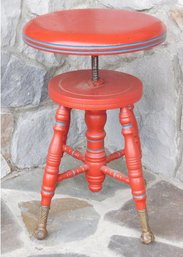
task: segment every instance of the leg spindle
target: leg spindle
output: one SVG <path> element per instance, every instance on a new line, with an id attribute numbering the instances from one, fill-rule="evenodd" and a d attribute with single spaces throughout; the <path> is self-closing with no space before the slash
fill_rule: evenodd
<path id="1" fill-rule="evenodd" d="M 85 158 L 86 163 L 88 166 L 88 171 L 86 172 L 86 176 L 88 183 L 89 189 L 94 192 L 99 192 L 102 188 L 102 184 L 104 180 L 105 176 L 101 170 L 101 166 L 105 165 L 106 161 L 106 156 L 104 148 L 104 142 L 105 134 L 104 127 L 106 120 L 106 111 L 86 111 L 85 115 L 85 119 L 87 127 L 86 138 L 87 136 L 87 148 Z"/>
<path id="2" fill-rule="evenodd" d="M 59 168 L 60 163 L 62 155 L 63 155 L 63 146 L 66 142 L 66 139 L 69 126 L 70 118 L 70 111 L 69 109 L 62 106 L 61 106 L 57 109 L 56 116 L 56 123 L 54 127 L 54 134 L 51 142 L 49 147 L 47 159 L 43 180 L 41 194 L 41 198 L 40 219 L 39 217 L 38 227 L 36 231 L 36 236 L 38 240 L 44 239 L 47 235 L 46 225 L 47 223 L 48 214 L 52 198 L 54 195 L 55 190 L 57 183 Z"/>
<path id="3" fill-rule="evenodd" d="M 133 110 L 128 108 L 123 108 L 120 112 L 120 121 L 123 128 L 122 133 L 124 137 L 125 143 L 125 155 L 128 171 L 129 180 L 131 188 L 134 201 L 136 205 L 136 208 L 139 214 L 140 221 L 142 232 L 141 238 L 143 243 L 148 244 L 154 241 L 154 236 L 149 227 L 146 207 L 146 193 L 145 186 L 142 169 L 141 160 L 141 154 L 139 148 L 140 140 L 137 144 L 137 137 L 139 140 L 137 128 L 134 129 L 134 125 L 136 124 L 135 116 L 132 114 Z"/>
<path id="4" fill-rule="evenodd" d="M 132 105 L 127 108 L 129 108 L 131 117 L 130 118 L 133 129 L 133 134 L 135 138 L 135 140 L 138 146 L 138 148 L 140 152 L 140 156 L 142 155 L 141 150 L 141 145 L 139 135 L 138 129 L 138 125 L 133 111 L 134 107 L 134 105 Z"/>

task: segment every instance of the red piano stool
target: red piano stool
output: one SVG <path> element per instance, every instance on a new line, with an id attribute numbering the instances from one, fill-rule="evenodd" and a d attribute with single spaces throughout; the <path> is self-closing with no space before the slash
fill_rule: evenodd
<path id="1" fill-rule="evenodd" d="M 40 213 L 36 235 L 37 239 L 44 239 L 47 235 L 47 220 L 51 202 L 53 196 L 58 183 L 80 174 L 85 174 L 89 190 L 96 192 L 102 190 L 102 185 L 106 175 L 127 184 L 131 187 L 132 196 L 139 216 L 142 233 L 141 238 L 143 243 L 148 244 L 154 241 L 154 236 L 149 226 L 146 203 L 146 190 L 141 161 L 142 154 L 137 122 L 133 111 L 135 103 L 141 99 L 143 91 L 142 82 L 137 78 L 129 74 L 116 71 L 106 70 L 99 70 L 98 57 L 102 55 L 124 54 L 125 53 L 149 49 L 160 44 L 165 40 L 166 34 L 166 29 L 163 23 L 155 17 L 141 13 L 124 10 L 100 9 L 83 9 L 81 10 L 72 10 L 60 11 L 40 16 L 33 19 L 25 25 L 23 32 L 23 40 L 30 46 L 40 50 L 51 52 L 58 54 L 65 54 L 91 56 L 91 69 L 72 71 L 61 74 L 51 79 L 49 83 L 48 92 L 50 98 L 59 105 L 56 113 L 53 137 L 49 147 L 42 185 L 41 194 L 41 204 Z M 73 108 L 85 111 L 85 120 L 87 128 L 86 134 L 87 144 L 85 155 L 81 153 L 67 144 L 67 135 L 69 130 L 70 118 L 70 113 Z M 119 121 L 122 127 L 122 135 L 124 138 L 124 148 L 109 155 L 106 155 L 104 141 L 106 134 L 104 128 L 107 118 L 106 111 L 111 109 L 119 109 Z M 83 165 L 67 171 L 59 173 L 59 167 L 64 152 L 83 162 Z M 119 171 L 113 170 L 107 166 L 107 163 L 119 158 L 125 158 L 128 170 L 128 176 Z"/>

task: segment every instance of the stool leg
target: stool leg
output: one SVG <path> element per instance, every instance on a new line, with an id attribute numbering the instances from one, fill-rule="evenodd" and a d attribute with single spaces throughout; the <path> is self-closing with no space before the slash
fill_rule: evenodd
<path id="1" fill-rule="evenodd" d="M 101 171 L 101 167 L 106 164 L 106 156 L 104 148 L 104 139 L 106 134 L 104 130 L 105 123 L 107 118 L 105 110 L 101 110 L 99 111 L 86 111 L 85 114 L 85 120 L 87 127 L 86 137 L 87 139 L 87 148 L 85 156 L 85 161 L 88 166 L 89 167 L 87 172 L 86 173 L 86 178 L 88 182 L 88 186 L 91 191 L 93 192 L 97 192 L 101 190 L 102 188 L 102 184 L 105 178 L 105 174 Z"/>
<path id="2" fill-rule="evenodd" d="M 135 140 L 138 146 L 140 153 L 140 157 L 142 157 L 141 145 L 139 135 L 138 129 L 138 125 L 133 111 L 134 107 L 134 105 L 132 105 L 128 107 L 130 111 L 131 117 L 130 116 L 132 126 L 134 131 L 134 134 L 133 132 L 135 139 Z M 145 184 L 145 185 L 147 184 L 146 180 L 144 178 Z"/>
<path id="3" fill-rule="evenodd" d="M 130 105 L 132 106 L 129 106 L 129 108 L 131 116 L 130 118 L 131 122 L 134 132 L 133 135 L 134 133 L 135 140 L 138 146 L 140 152 L 140 156 L 142 155 L 141 150 L 141 145 L 139 135 L 138 129 L 138 125 L 133 111 L 134 107 L 134 105 Z"/>
<path id="4" fill-rule="evenodd" d="M 141 154 L 139 148 L 139 146 L 136 141 L 136 136 L 138 135 L 134 135 L 134 130 L 136 134 L 137 132 L 138 131 L 133 129 L 135 117 L 134 115 L 132 116 L 133 111 L 128 108 L 122 108 L 120 111 L 120 122 L 123 126 L 122 133 L 124 137 L 125 143 L 125 156 L 128 169 L 130 184 L 134 201 L 135 201 L 136 207 L 137 210 L 139 215 L 142 233 L 141 238 L 143 243 L 148 244 L 154 241 L 154 236 L 149 226 L 146 205 L 146 195 L 145 184 L 143 176 L 141 161 Z"/>
<path id="5" fill-rule="evenodd" d="M 65 144 L 69 127 L 70 119 L 70 109 L 61 106 L 57 109 L 56 114 L 56 123 L 54 126 L 54 134 L 49 147 L 48 152 L 47 158 L 46 165 L 43 178 L 41 194 L 41 203 L 40 214 L 38 223 L 38 227 L 35 233 L 36 234 L 36 238 L 40 240 L 44 239 L 47 235 L 47 231 L 46 228 L 48 215 L 51 202 L 57 183 L 57 178 L 59 170 L 60 161 L 63 154 L 63 144 Z"/>

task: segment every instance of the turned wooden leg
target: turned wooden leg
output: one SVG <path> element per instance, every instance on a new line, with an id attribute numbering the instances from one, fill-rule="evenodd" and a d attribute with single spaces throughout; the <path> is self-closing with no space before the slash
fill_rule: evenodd
<path id="1" fill-rule="evenodd" d="M 141 150 L 141 145 L 139 135 L 138 129 L 138 125 L 133 111 L 134 107 L 134 105 L 131 105 L 128 107 L 130 111 L 130 118 L 133 130 L 133 134 L 135 138 L 135 140 L 138 146 L 140 152 L 140 156 L 142 155 Z"/>
<path id="2" fill-rule="evenodd" d="M 88 170 L 86 173 L 86 178 L 88 182 L 88 186 L 91 191 L 96 192 L 100 191 L 102 188 L 102 184 L 104 180 L 105 176 L 103 172 L 102 173 L 101 168 L 106 162 L 106 156 L 104 148 L 104 139 L 106 134 L 104 130 L 104 128 L 106 121 L 106 111 L 86 111 L 85 114 L 85 119 L 87 127 L 86 137 L 87 139 L 87 148 L 85 156 L 85 161 L 88 166 Z"/>
<path id="3" fill-rule="evenodd" d="M 135 140 L 138 146 L 138 148 L 140 152 L 140 157 L 142 157 L 141 145 L 139 136 L 138 125 L 133 111 L 134 107 L 134 105 L 131 105 L 127 107 L 129 108 L 131 117 L 130 118 L 133 129 L 133 133 L 135 138 Z M 147 185 L 146 179 L 144 177 L 145 185 Z"/>
<path id="4" fill-rule="evenodd" d="M 35 235 L 36 233 L 36 238 L 40 240 L 44 239 L 47 235 L 47 230 L 46 228 L 48 215 L 51 202 L 52 198 L 54 195 L 55 190 L 57 183 L 57 178 L 59 170 L 60 161 L 63 154 L 63 145 L 65 144 L 70 122 L 70 109 L 61 106 L 57 109 L 56 116 L 56 122 L 54 126 L 54 134 L 49 147 L 48 152 L 47 160 L 43 178 L 41 194 L 41 204 L 40 213 L 37 230 L 36 229 Z"/>
<path id="5" fill-rule="evenodd" d="M 137 134 L 137 130 L 133 128 L 134 124 L 135 116 L 132 116 L 132 110 L 129 110 L 129 108 L 122 108 L 120 111 L 120 122 L 123 127 L 122 129 L 122 133 L 124 137 L 125 143 L 125 155 L 128 171 L 129 180 L 131 188 L 134 201 L 139 215 L 142 233 L 141 238 L 143 243 L 148 244 L 154 241 L 154 236 L 149 226 L 146 205 L 146 195 L 145 184 L 143 176 L 141 161 L 141 154 L 139 150 L 139 146 L 136 141 L 137 135 L 134 135 L 134 130 Z"/>

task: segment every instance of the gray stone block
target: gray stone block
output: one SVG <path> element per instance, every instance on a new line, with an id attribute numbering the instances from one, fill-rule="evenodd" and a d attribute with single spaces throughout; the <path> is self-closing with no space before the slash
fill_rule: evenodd
<path id="1" fill-rule="evenodd" d="M 181 30 L 183 31 L 183 14 L 182 16 L 183 10 L 183 6 L 177 6 L 177 7 L 172 9 L 171 11 L 171 15 L 174 20 L 180 29 Z"/>
<path id="2" fill-rule="evenodd" d="M 28 105 L 28 104 L 37 105 L 47 96 L 47 77 L 48 75 L 46 69 L 41 66 L 37 64 L 31 63 L 18 57 L 12 54 L 11 57 L 6 67 L 6 69 L 2 77 L 2 105 L 5 107 L 16 107 Z M 7 57 L 5 60 L 7 61 Z"/>
<path id="3" fill-rule="evenodd" d="M 14 1 L 2 1 L 1 11 L 2 17 L 1 21 L 3 26 L 2 27 L 2 35 L 1 33 L 2 39 L 1 37 L 2 46 L 12 46 L 15 44 L 17 28 L 18 23 L 21 12 L 21 0 L 18 0 Z"/>
<path id="4" fill-rule="evenodd" d="M 67 1 L 59 0 L 53 0 L 49 2 L 49 8 L 50 12 L 52 11 L 56 11 L 65 9 L 69 9 L 86 8 L 96 8 L 98 5 L 99 4 L 95 2 L 97 1 L 89 0 L 84 0 L 86 1 L 80 0 L 71 0 Z"/>
<path id="5" fill-rule="evenodd" d="M 90 256 L 84 255 L 83 255 L 75 253 L 66 253 L 64 254 L 61 253 L 57 254 L 50 254 L 36 255 L 32 255 L 27 257 L 88 257 Z"/>
<path id="6" fill-rule="evenodd" d="M 2 78 L 5 72 L 10 59 L 11 55 L 10 53 L 6 51 L 2 51 L 1 56 L 1 70 Z"/>
<path id="7" fill-rule="evenodd" d="M 42 1 L 40 0 L 24 0 L 24 7 L 27 8 L 27 12 L 28 12 L 34 15 L 41 15 L 45 14 L 49 12 L 49 2 L 51 1 L 47 0 Z"/>
<path id="8" fill-rule="evenodd" d="M 42 64 L 47 67 L 49 68 L 62 67 L 65 61 L 65 56 L 61 55 L 57 55 L 57 57 L 55 54 L 41 51 L 34 48 L 32 48 L 24 43 L 22 40 L 19 44 L 18 49 L 21 53 L 23 55 L 31 59 L 32 60 Z"/>
<path id="9" fill-rule="evenodd" d="M 1 155 L 0 156 L 0 164 L 1 162 L 0 169 L 0 177 L 2 178 L 9 174 L 11 171 L 11 170 L 5 158 Z"/>
<path id="10" fill-rule="evenodd" d="M 183 76 L 183 47 L 178 50 L 178 55 L 179 63 L 182 73 Z"/>
<path id="11" fill-rule="evenodd" d="M 6 109 L 2 109 L 1 112 L 1 151 L 4 157 L 8 160 L 10 160 L 11 156 L 10 155 L 10 147 L 13 133 L 14 127 L 14 119 L 13 115 L 10 110 Z"/>
<path id="12" fill-rule="evenodd" d="M 153 0 L 140 0 L 142 1 L 134 0 L 130 1 L 126 0 L 121 1 L 119 0 L 112 0 L 114 1 L 107 0 L 99 1 L 101 0 L 97 1 L 100 2 L 104 5 L 108 7 L 118 8 L 122 8 L 131 9 L 140 10 L 149 9 L 153 7 L 153 2 L 156 2 Z M 158 1 L 161 2 L 163 1 Z"/>
<path id="13" fill-rule="evenodd" d="M 47 154 L 49 145 L 53 134 L 53 127 L 55 120 L 55 115 L 58 105 L 52 105 L 48 106 L 45 106 L 35 111 L 28 111 L 21 114 L 18 118 L 16 128 L 14 132 L 12 141 L 11 150 L 12 160 L 15 165 L 20 168 L 26 168 L 35 167 L 44 164 L 46 159 Z M 80 115 L 78 112 L 71 112 L 72 120 L 70 126 L 70 131 L 66 142 L 72 146 L 80 145 L 83 139 L 83 123 L 79 123 Z"/>
<path id="14" fill-rule="evenodd" d="M 177 172 L 176 176 L 179 180 L 183 182 L 183 156 L 179 167 Z"/>
<path id="15" fill-rule="evenodd" d="M 81 142 L 84 147 L 85 141 L 85 137 L 86 127 L 84 119 L 84 112 L 80 110 L 75 110 L 74 108 L 71 112 L 71 119 L 69 131 L 68 133 L 67 144 L 76 147 L 81 145 Z"/>
<path id="16" fill-rule="evenodd" d="M 177 121 L 178 95 L 176 78 L 174 73 L 174 69 L 172 61 L 173 59 L 165 49 L 164 52 L 154 52 L 154 54 L 145 56 L 125 65 L 124 70 L 128 73 L 130 73 L 142 80 L 144 87 L 144 93 L 142 98 L 136 105 L 136 112 L 137 116 L 141 117 L 140 128 L 140 132 L 143 154 L 143 162 L 146 167 L 155 172 L 159 172 L 166 176 L 170 177 L 175 175 L 175 173 L 177 162 L 177 157 L 180 150 L 177 141 L 177 129 L 176 125 Z"/>
<path id="17" fill-rule="evenodd" d="M 151 9 L 153 7 L 157 5 L 168 4 L 175 3 L 175 1 L 173 0 L 140 0 L 142 1 L 134 0 L 130 1 L 126 0 L 121 1 L 119 0 L 112 0 L 114 1 L 106 0 L 101 0 L 103 1 L 98 0 L 98 2 L 104 5 L 104 6 L 116 8 L 123 8 L 128 9 L 143 10 Z"/>
<path id="18" fill-rule="evenodd" d="M 183 105 L 182 107 L 181 120 L 181 129 L 183 132 Z"/>
<path id="19" fill-rule="evenodd" d="M 124 147 L 124 141 L 123 137 L 121 133 L 122 131 L 122 127 L 119 121 L 119 108 L 118 110 L 114 109 L 116 110 L 111 110 L 107 111 L 107 121 L 105 127 L 106 134 L 105 143 L 105 147 L 110 150 L 113 151 L 114 151 L 125 148 Z"/>
<path id="20" fill-rule="evenodd" d="M 49 106 L 42 109 L 38 109 L 40 110 L 34 112 L 32 111 L 21 114 L 17 122 L 16 129 L 13 136 L 11 148 L 12 161 L 17 167 L 22 168 L 37 166 L 45 163 L 47 153 L 49 144 L 53 133 L 53 129 L 55 113 L 55 106 Z"/>

